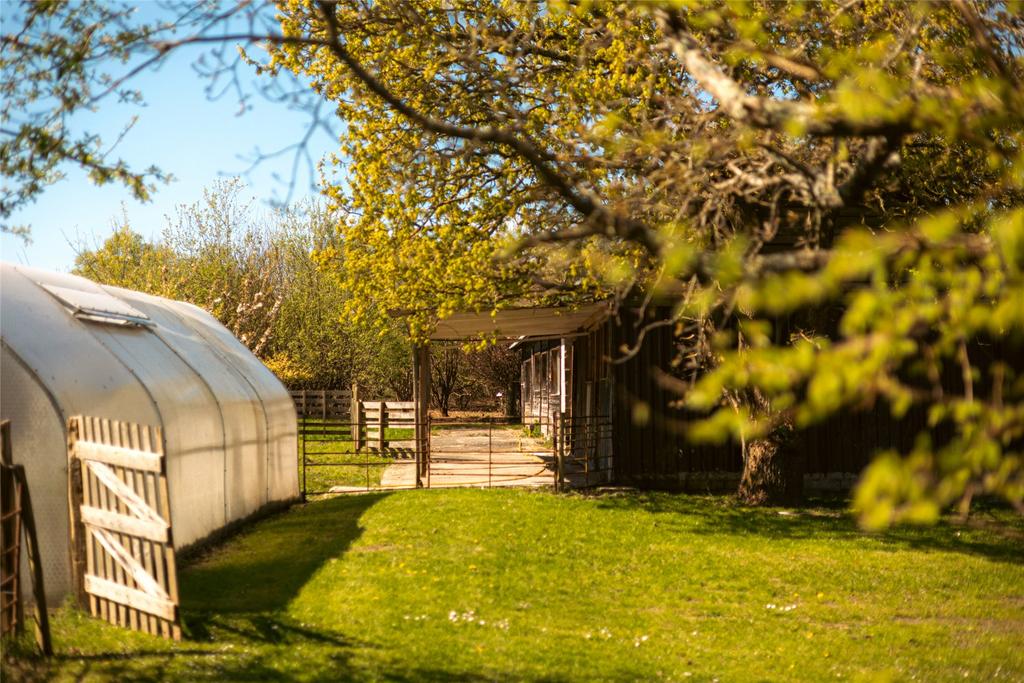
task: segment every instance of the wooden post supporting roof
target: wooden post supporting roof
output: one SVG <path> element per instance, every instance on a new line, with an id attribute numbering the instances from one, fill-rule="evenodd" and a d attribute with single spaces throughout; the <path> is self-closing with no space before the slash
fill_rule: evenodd
<path id="1" fill-rule="evenodd" d="M 429 433 L 430 369 L 430 350 L 428 345 L 413 347 L 413 392 L 415 428 L 416 482 L 417 488 L 423 485 L 422 479 L 427 473 L 428 463 Z"/>

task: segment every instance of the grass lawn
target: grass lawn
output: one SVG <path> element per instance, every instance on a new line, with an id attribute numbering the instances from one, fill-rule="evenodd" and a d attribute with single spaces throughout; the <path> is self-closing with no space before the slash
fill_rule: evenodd
<path id="1" fill-rule="evenodd" d="M 422 490 L 336 498 L 313 503 L 260 523 L 180 573 L 187 638 L 178 645 L 113 628 L 69 608 L 55 615 L 54 636 L 59 655 L 50 663 L 8 659 L 4 679 L 208 681 L 381 679 L 404 680 L 613 680 L 662 679 L 682 681 L 849 680 L 1018 680 L 1024 679 L 1024 522 L 999 509 L 979 513 L 972 525 L 899 530 L 885 535 L 861 534 L 841 510 L 825 507 L 792 511 L 740 509 L 726 499 L 662 494 L 565 495 L 517 490 Z"/>

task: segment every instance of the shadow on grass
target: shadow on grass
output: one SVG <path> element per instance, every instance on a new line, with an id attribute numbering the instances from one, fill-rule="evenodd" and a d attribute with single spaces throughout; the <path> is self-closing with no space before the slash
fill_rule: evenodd
<path id="1" fill-rule="evenodd" d="M 368 509 L 389 495 L 384 493 L 333 498 L 293 509 L 287 513 L 267 520 L 234 538 L 228 545 L 214 549 L 183 570 L 179 578 L 182 609 L 190 628 L 196 621 L 196 615 L 211 613 L 268 613 L 282 610 L 324 563 L 343 554 L 363 534 L 360 519 Z"/>
<path id="2" fill-rule="evenodd" d="M 992 523 L 986 527 L 955 525 L 944 521 L 934 526 L 900 526 L 883 533 L 871 533 L 861 530 L 848 510 L 848 501 L 836 498 L 811 501 L 803 508 L 758 508 L 743 506 L 730 497 L 710 495 L 706 496 L 653 492 L 618 492 L 607 495 L 597 495 L 600 508 L 612 510 L 640 510 L 664 517 L 677 517 L 679 527 L 688 533 L 750 535 L 780 539 L 801 539 L 824 538 L 840 541 L 871 538 L 883 547 L 894 551 L 904 549 L 963 553 L 980 556 L 996 562 L 1024 564 L 1024 535 L 1018 526 L 991 516 Z M 694 526 L 694 518 L 702 523 Z"/>

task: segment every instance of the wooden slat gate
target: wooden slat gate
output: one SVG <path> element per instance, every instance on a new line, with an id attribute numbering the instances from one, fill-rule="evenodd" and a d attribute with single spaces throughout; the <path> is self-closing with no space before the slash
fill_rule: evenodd
<path id="1" fill-rule="evenodd" d="M 175 556 L 171 526 L 163 440 L 160 428 L 99 418 L 78 416 L 70 419 L 68 436 L 72 566 L 79 597 L 93 615 L 119 626 L 181 640 Z"/>

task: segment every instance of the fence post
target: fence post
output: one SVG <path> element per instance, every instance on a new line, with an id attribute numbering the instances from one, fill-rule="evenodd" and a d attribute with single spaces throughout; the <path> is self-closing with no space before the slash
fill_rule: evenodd
<path id="1" fill-rule="evenodd" d="M 307 464 L 306 441 L 306 424 L 303 422 L 299 429 L 302 469 L 302 501 L 303 503 L 307 502 Z"/>
<path id="2" fill-rule="evenodd" d="M 75 443 L 81 437 L 82 419 L 74 417 L 69 420 L 67 449 L 68 459 L 69 541 L 71 561 L 72 593 L 78 606 L 85 610 L 89 610 L 89 605 L 84 587 L 84 581 L 86 554 L 85 528 L 81 520 L 81 509 L 84 474 L 81 462 L 76 453 Z"/>
<path id="3" fill-rule="evenodd" d="M 357 452 L 362 448 L 361 409 L 361 403 L 359 395 L 359 388 L 358 384 L 352 384 L 351 397 L 351 436 L 353 443 L 354 451 Z"/>
<path id="4" fill-rule="evenodd" d="M 387 442 L 385 438 L 385 431 L 387 424 L 387 410 L 385 401 L 379 401 L 379 420 L 378 447 L 379 451 L 383 452 L 387 446 Z"/>
<path id="5" fill-rule="evenodd" d="M 555 447 L 556 461 L 555 476 L 556 484 L 555 488 L 557 492 L 564 490 L 564 467 L 565 421 L 565 413 L 560 411 L 554 414 L 556 423 L 553 430 L 553 439 Z"/>
<path id="6" fill-rule="evenodd" d="M 425 432 L 423 467 L 423 473 L 426 477 L 426 487 L 430 489 L 431 479 L 430 475 L 431 471 L 430 467 L 431 449 L 431 418 L 428 411 L 425 416 L 426 421 Z"/>

